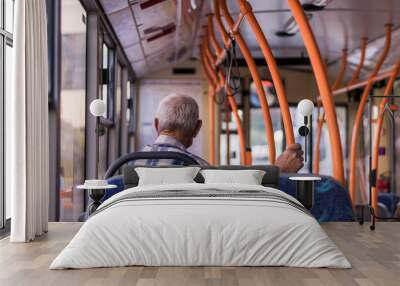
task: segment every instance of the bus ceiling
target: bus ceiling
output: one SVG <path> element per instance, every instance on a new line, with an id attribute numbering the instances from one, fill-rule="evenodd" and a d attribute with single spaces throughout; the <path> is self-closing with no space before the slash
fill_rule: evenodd
<path id="1" fill-rule="evenodd" d="M 200 38 L 203 32 L 202 26 L 207 25 L 207 15 L 214 12 L 214 4 L 212 0 L 100 0 L 103 9 L 127 55 L 133 69 L 138 77 L 166 67 L 179 61 L 191 58 L 199 58 L 200 54 L 198 47 Z M 319 47 L 322 57 L 328 64 L 328 75 L 335 78 L 340 68 L 340 60 L 343 48 L 348 50 L 348 67 L 344 76 L 344 80 L 350 80 L 354 70 L 357 66 L 361 49 L 360 38 L 367 37 L 369 42 L 364 67 L 361 71 L 361 78 L 368 76 L 368 70 L 374 66 L 377 56 L 383 45 L 384 39 L 383 25 L 390 22 L 394 24 L 393 40 L 398 39 L 397 22 L 394 18 L 395 11 L 400 11 L 400 2 L 395 0 L 376 1 L 372 0 L 354 0 L 350 1 L 342 0 L 302 0 L 300 3 L 310 24 Z M 301 69 L 310 70 L 309 59 L 299 29 L 289 6 L 290 1 L 274 0 L 269 1 L 259 0 L 248 1 L 253 8 L 253 12 L 261 27 L 263 33 L 268 40 L 277 63 L 291 65 Z M 242 23 L 241 30 L 244 39 L 257 63 L 264 61 L 262 49 L 257 45 L 257 40 L 248 23 Z M 227 0 L 227 7 L 232 17 L 236 18 L 240 13 L 239 0 Z M 396 60 L 399 54 L 390 54 L 382 70 L 389 68 Z M 222 47 L 224 42 L 222 35 L 216 32 L 217 38 Z M 227 27 L 227 23 L 223 17 L 222 22 Z M 90 0 L 84 0 L 84 2 L 93 2 Z"/>

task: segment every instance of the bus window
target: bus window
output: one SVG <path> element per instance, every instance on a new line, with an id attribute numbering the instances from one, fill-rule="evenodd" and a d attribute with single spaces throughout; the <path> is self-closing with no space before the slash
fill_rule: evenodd
<path id="1" fill-rule="evenodd" d="M 86 25 L 81 19 L 87 15 L 79 0 L 63 0 L 61 3 L 61 66 L 60 121 L 60 184 L 59 188 L 60 196 L 60 221 L 77 221 L 84 208 L 84 199 L 83 192 L 74 188 L 74 186 L 81 184 L 85 177 L 85 133 L 86 85 L 85 81 L 86 75 Z"/>
<path id="2" fill-rule="evenodd" d="M 332 167 L 331 148 L 329 137 L 329 131 L 326 123 L 324 123 L 321 134 L 320 151 L 320 160 L 319 173 L 323 175 L 332 175 L 333 173 Z M 342 105 L 336 106 L 336 111 L 338 123 L 339 130 L 341 138 L 344 157 L 345 158 L 347 144 L 346 143 L 347 133 L 346 135 L 347 121 L 347 107 Z M 317 112 L 314 108 L 313 121 L 313 134 L 316 134 L 316 129 L 318 124 L 317 121 Z M 321 112 L 323 112 L 323 108 L 321 108 Z M 346 161 L 344 163 L 346 166 Z"/>
<path id="3" fill-rule="evenodd" d="M 259 164 L 268 164 L 268 145 L 266 141 L 265 130 L 261 108 L 257 107 L 252 107 L 250 110 L 250 139 L 252 151 L 252 163 L 256 165 Z M 283 146 L 284 142 L 283 140 L 284 136 L 280 110 L 279 107 L 270 107 L 270 112 L 273 124 L 275 142 L 276 146 L 276 153 L 280 155 L 283 150 Z"/>
<path id="4" fill-rule="evenodd" d="M 233 121 L 233 116 L 232 112 L 229 112 L 228 117 L 228 125 L 226 119 L 226 110 L 221 113 L 221 124 L 220 147 L 220 161 L 221 165 L 240 165 L 241 161 L 239 143 L 239 139 L 237 131 L 237 126 L 234 120 Z M 242 110 L 237 111 L 242 121 L 243 115 Z M 227 156 L 228 149 L 229 147 L 229 159 Z M 229 132 L 227 129 L 227 125 L 229 128 Z M 228 132 L 230 133 L 228 137 Z"/>

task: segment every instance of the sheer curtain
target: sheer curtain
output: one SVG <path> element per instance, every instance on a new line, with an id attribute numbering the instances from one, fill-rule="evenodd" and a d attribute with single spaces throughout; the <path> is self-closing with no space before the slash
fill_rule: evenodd
<path id="1" fill-rule="evenodd" d="M 14 51 L 13 89 L 12 97 L 6 98 L 6 173 L 6 187 L 10 188 L 12 205 L 11 216 L 11 233 L 10 242 L 28 242 L 47 231 L 48 219 L 49 168 L 48 122 L 48 71 L 47 48 L 46 13 L 45 0 L 20 0 L 15 2 L 15 16 Z"/>

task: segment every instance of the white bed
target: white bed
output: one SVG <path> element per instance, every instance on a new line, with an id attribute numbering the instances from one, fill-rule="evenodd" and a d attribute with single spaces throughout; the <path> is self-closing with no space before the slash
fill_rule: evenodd
<path id="1" fill-rule="evenodd" d="M 68 245 L 51 264 L 50 269 L 108 267 L 135 265 L 156 266 L 277 266 L 351 268 L 350 263 L 323 230 L 315 219 L 292 197 L 276 189 L 252 185 L 224 184 L 201 184 L 193 183 L 158 186 L 145 186 L 128 189 L 110 198 L 100 206 L 98 212 L 87 221 Z"/>

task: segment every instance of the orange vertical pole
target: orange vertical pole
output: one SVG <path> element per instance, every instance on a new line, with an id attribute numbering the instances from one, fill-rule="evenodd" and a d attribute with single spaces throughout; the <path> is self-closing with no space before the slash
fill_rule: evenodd
<path id="1" fill-rule="evenodd" d="M 221 16 L 219 2 L 222 0 L 213 0 L 214 10 L 215 18 L 217 22 L 217 25 L 222 36 L 223 41 L 226 49 L 227 48 L 229 47 L 227 45 L 229 41 L 229 36 L 222 21 Z"/>
<path id="2" fill-rule="evenodd" d="M 359 64 L 357 66 L 350 80 L 347 85 L 349 86 L 355 83 L 359 78 L 360 73 L 364 64 L 365 59 L 365 55 L 367 46 L 367 39 L 366 37 L 362 37 L 361 39 L 360 52 L 361 52 Z"/>
<path id="3" fill-rule="evenodd" d="M 245 0 L 237 0 L 240 8 L 240 12 L 247 20 L 253 32 L 260 47 L 269 69 L 277 96 L 281 112 L 285 134 L 286 143 L 290 145 L 295 143 L 293 128 L 289 107 L 284 87 L 278 68 L 276 61 L 273 55 L 272 51 L 266 38 L 256 18 L 253 13 L 251 5 Z M 227 21 L 232 23 L 232 17 L 230 16 L 226 7 L 226 0 L 219 1 L 223 7 L 222 11 L 225 11 L 224 16 L 227 20 Z"/>
<path id="4" fill-rule="evenodd" d="M 313 172 L 319 175 L 320 153 L 320 145 L 323 125 L 325 121 L 325 114 L 323 111 L 320 117 L 320 113 L 321 103 L 319 99 L 318 102 L 318 116 L 317 121 L 316 138 L 316 142 L 314 152 Z M 332 86 L 332 91 L 333 91 L 339 87 L 343 79 L 345 72 L 347 64 L 347 49 L 343 49 L 342 54 L 340 68 L 339 72 Z"/>
<path id="5" fill-rule="evenodd" d="M 359 129 L 361 125 L 363 117 L 364 110 L 371 90 L 373 85 L 373 77 L 375 77 L 379 71 L 383 63 L 386 58 L 390 48 L 391 42 L 391 35 L 392 25 L 387 23 L 386 28 L 386 37 L 385 46 L 383 51 L 374 69 L 369 77 L 369 79 L 361 97 L 361 100 L 357 110 L 355 121 L 353 126 L 351 142 L 350 150 L 349 179 L 349 191 L 351 200 L 353 205 L 355 204 L 356 182 L 356 172 L 357 152 L 357 148 L 359 136 Z M 372 204 L 374 207 L 374 202 Z"/>
<path id="6" fill-rule="evenodd" d="M 371 170 L 375 170 L 376 175 L 378 175 L 379 159 L 379 149 L 381 134 L 382 127 L 383 125 L 385 106 L 388 101 L 388 97 L 381 100 L 379 108 L 379 116 L 378 118 L 374 136 L 373 143 L 372 161 L 371 166 Z M 400 67 L 400 60 L 395 65 L 391 76 L 385 88 L 384 96 L 389 96 L 392 92 L 394 83 L 399 73 Z M 378 191 L 376 187 L 372 187 L 372 205 L 376 210 L 378 199 Z"/>
<path id="7" fill-rule="evenodd" d="M 228 86 L 226 91 L 227 95 L 227 99 L 232 111 L 237 128 L 238 135 L 239 139 L 241 159 L 242 164 L 245 165 L 246 163 L 245 157 L 246 151 L 245 136 L 238 111 L 237 104 L 232 92 Z M 204 49 L 204 53 L 207 59 L 206 63 L 209 67 L 209 70 L 212 70 L 212 63 L 215 63 L 215 60 L 211 53 L 208 42 L 208 35 L 205 36 L 203 45 Z M 225 84 L 225 79 L 221 71 L 218 72 L 219 79 L 223 86 L 227 86 Z M 214 82 L 219 82 L 214 73 Z"/>
<path id="8" fill-rule="evenodd" d="M 271 116 L 266 98 L 265 91 L 254 60 L 246 43 L 238 31 L 232 33 L 232 35 L 238 44 L 239 48 L 240 49 L 249 69 L 250 73 L 255 84 L 258 96 L 263 114 L 263 118 L 267 141 L 268 147 L 268 152 L 269 162 L 274 165 L 276 157 L 276 150 L 275 146 L 274 133 Z M 221 4 L 220 8 L 221 8 L 224 14 L 226 20 L 230 29 L 232 30 L 234 26 L 234 22 L 230 16 L 227 10 L 226 6 L 222 5 L 224 3 L 225 5 L 225 1 L 215 1 L 213 6 L 218 7 L 218 2 Z M 218 9 L 217 7 L 215 12 L 216 17 L 220 17 Z M 225 27 L 219 27 L 223 29 Z"/>
<path id="9" fill-rule="evenodd" d="M 226 104 L 225 121 L 226 127 L 225 131 L 226 139 L 226 164 L 229 165 L 230 165 L 230 128 L 229 124 L 230 120 L 230 116 L 229 111 L 230 113 L 229 107 L 229 103 L 227 100 Z"/>
<path id="10" fill-rule="evenodd" d="M 213 20 L 213 15 L 209 14 L 211 15 L 208 15 L 208 26 L 207 24 L 208 34 L 210 38 L 211 42 L 211 43 L 215 51 L 217 56 L 222 52 L 222 50 L 217 41 L 216 38 L 214 31 Z"/>
<path id="11" fill-rule="evenodd" d="M 245 137 L 240 118 L 236 101 L 232 93 L 227 90 L 227 99 L 233 114 L 235 122 L 237 126 L 237 131 L 238 133 L 240 146 L 241 162 L 244 165 L 248 165 L 246 160 L 246 156 Z"/>
<path id="12" fill-rule="evenodd" d="M 215 93 L 214 89 L 210 86 L 209 85 L 208 96 L 208 102 L 209 122 L 210 133 L 209 138 L 209 147 L 210 157 L 209 155 L 211 165 L 215 165 L 215 118 L 214 101 Z"/>
<path id="13" fill-rule="evenodd" d="M 327 123 L 329 130 L 333 163 L 333 176 L 342 184 L 344 184 L 343 156 L 339 130 L 338 127 L 335 107 L 332 96 L 326 73 L 325 66 L 323 61 L 317 44 L 308 21 L 308 19 L 305 15 L 301 5 L 298 0 L 288 0 L 289 6 L 297 23 L 309 55 L 318 87 L 322 102 L 325 111 Z"/>
<path id="14" fill-rule="evenodd" d="M 247 165 L 252 165 L 252 153 L 250 148 L 246 150 L 246 161 Z"/>
<path id="15" fill-rule="evenodd" d="M 210 133 L 209 140 L 210 164 L 215 166 L 215 117 L 214 104 L 214 100 L 216 89 L 216 87 L 208 71 L 205 62 L 204 55 L 205 54 L 201 53 L 200 57 L 203 69 L 208 81 L 208 101 L 209 123 Z"/>
<path id="16" fill-rule="evenodd" d="M 338 87 L 339 88 L 344 76 L 347 64 L 347 49 L 343 49 L 342 51 L 342 55 L 341 60 L 340 69 L 337 77 L 332 85 L 331 89 L 335 91 Z"/>

